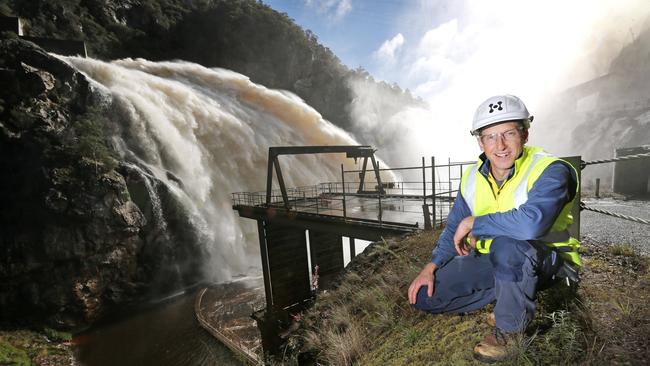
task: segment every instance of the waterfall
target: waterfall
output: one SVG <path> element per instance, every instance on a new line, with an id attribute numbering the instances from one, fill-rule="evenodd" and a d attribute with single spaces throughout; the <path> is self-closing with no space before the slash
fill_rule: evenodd
<path id="1" fill-rule="evenodd" d="M 113 126 L 107 126 L 121 159 L 138 166 L 138 173 L 152 176 L 168 190 L 182 206 L 209 256 L 204 261 L 206 278 L 218 282 L 229 281 L 235 276 L 252 274 L 260 268 L 256 228 L 252 220 L 240 219 L 232 209 L 231 192 L 265 190 L 268 147 L 272 146 L 329 145 L 360 145 L 349 134 L 324 119 L 298 97 L 286 91 L 272 90 L 252 82 L 245 76 L 225 69 L 209 68 L 186 62 L 153 62 L 141 59 L 126 59 L 109 62 L 75 57 L 62 58 L 86 75 L 95 91 L 107 104 Z M 289 186 L 307 185 L 325 181 L 340 180 L 340 163 L 353 164 L 342 155 L 320 155 L 282 158 L 285 182 Z M 150 194 L 155 191 L 149 178 L 144 177 Z"/>
<path id="2" fill-rule="evenodd" d="M 167 224 L 165 220 L 161 200 L 156 187 L 158 182 L 152 174 L 144 170 L 141 166 L 126 162 L 127 169 L 131 169 L 139 175 L 143 182 L 147 190 L 147 195 L 151 204 L 152 216 L 154 220 L 154 225 L 163 232 L 167 230 Z"/>

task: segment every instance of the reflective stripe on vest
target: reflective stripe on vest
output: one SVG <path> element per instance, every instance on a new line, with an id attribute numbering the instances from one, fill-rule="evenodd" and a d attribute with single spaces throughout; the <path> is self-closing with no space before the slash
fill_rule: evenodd
<path id="1" fill-rule="evenodd" d="M 550 157 L 551 155 L 543 151 L 538 151 L 532 156 L 532 160 L 521 180 L 519 184 L 515 189 L 514 194 L 514 208 L 517 209 L 528 200 L 528 177 L 541 158 L 546 157 Z M 476 186 L 476 180 L 478 168 L 478 163 L 470 167 L 466 177 L 466 181 L 464 184 L 463 196 L 473 216 L 476 216 L 475 208 Z"/>
<path id="2" fill-rule="evenodd" d="M 520 183 L 516 188 L 514 194 L 514 208 L 517 209 L 528 200 L 528 177 L 536 165 L 542 157 L 549 157 L 551 155 L 543 151 L 538 151 L 533 155 L 532 160 Z M 550 231 L 539 240 L 547 243 L 564 242 L 570 238 L 570 234 L 568 230 L 554 232 Z"/>
<path id="3" fill-rule="evenodd" d="M 534 154 L 531 162 L 520 183 L 516 188 L 514 194 L 514 208 L 517 209 L 528 200 L 528 188 L 527 190 L 528 182 L 528 178 L 533 169 L 542 157 L 552 156 L 551 155 L 542 151 L 539 151 Z"/>
<path id="4" fill-rule="evenodd" d="M 467 168 L 462 178 L 460 186 L 462 196 L 465 200 L 472 216 L 480 216 L 492 213 L 501 212 L 511 209 L 517 209 L 528 201 L 528 191 L 546 167 L 552 163 L 560 160 L 538 148 L 525 147 L 524 156 L 516 164 L 514 175 L 503 184 L 515 184 L 515 186 L 501 186 L 506 189 L 499 194 L 494 194 L 493 188 L 488 182 L 480 179 L 485 178 L 480 172 L 481 161 Z M 562 255 L 578 266 L 582 264 L 576 250 L 580 245 L 579 241 L 571 237 L 567 226 L 572 220 L 570 216 L 570 209 L 574 201 L 565 205 L 550 230 L 539 240 L 554 248 L 560 248 L 569 250 L 561 250 Z M 477 248 L 480 252 L 487 253 L 492 240 L 488 238 L 481 238 L 477 244 Z M 478 197 L 479 193 L 486 196 Z M 493 192 L 488 196 L 488 191 Z"/>
<path id="5" fill-rule="evenodd" d="M 476 216 L 474 208 L 475 206 L 476 179 L 477 174 L 478 164 L 473 164 L 475 165 L 471 166 L 467 176 L 467 181 L 465 184 L 465 188 L 462 194 L 472 214 L 472 216 Z"/>

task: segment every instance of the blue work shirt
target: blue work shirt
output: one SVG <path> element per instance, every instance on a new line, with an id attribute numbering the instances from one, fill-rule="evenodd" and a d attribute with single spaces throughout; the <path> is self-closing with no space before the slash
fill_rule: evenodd
<path id="1" fill-rule="evenodd" d="M 494 213 L 476 217 L 472 229 L 472 235 L 478 238 L 493 238 L 499 236 L 504 236 L 520 240 L 537 240 L 544 236 L 552 226 L 563 207 L 575 197 L 577 180 L 573 169 L 561 160 L 550 164 L 542 173 L 533 185 L 528 193 L 528 200 L 518 208 L 499 213 Z M 447 223 L 432 253 L 431 260 L 439 269 L 457 255 L 453 240 L 454 235 L 459 224 L 462 220 L 472 214 L 459 189 L 453 207 L 449 213 Z M 483 163 L 478 171 L 487 178 L 489 171 L 489 160 L 482 154 Z M 513 166 L 507 179 L 511 178 L 514 174 Z"/>

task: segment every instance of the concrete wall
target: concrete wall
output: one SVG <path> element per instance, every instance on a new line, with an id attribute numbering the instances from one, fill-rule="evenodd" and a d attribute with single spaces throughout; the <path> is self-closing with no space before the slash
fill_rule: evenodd
<path id="1" fill-rule="evenodd" d="M 309 230 L 309 240 L 312 271 L 317 264 L 319 268 L 319 289 L 327 289 L 331 288 L 334 278 L 344 269 L 342 236 L 338 234 Z"/>
<path id="2" fill-rule="evenodd" d="M 22 26 L 20 18 L 14 17 L 10 17 L 0 16 L 0 32 L 9 31 L 13 32 L 21 36 L 23 35 Z"/>
<path id="3" fill-rule="evenodd" d="M 81 41 L 62 40 L 46 38 L 23 36 L 22 39 L 30 41 L 36 44 L 48 52 L 68 56 L 78 56 L 87 57 L 85 42 Z"/>
<path id="4" fill-rule="evenodd" d="M 63 40 L 39 37 L 23 36 L 22 26 L 20 18 L 0 16 L 0 32 L 7 31 L 13 32 L 19 35 L 23 39 L 34 43 L 48 52 L 68 56 L 78 56 L 87 57 L 87 52 L 85 42 L 81 41 L 67 40 Z"/>
<path id="5" fill-rule="evenodd" d="M 311 286 L 309 276 L 309 271 L 305 230 L 300 227 L 264 222 L 264 233 L 260 237 L 266 250 L 268 263 L 268 271 L 265 275 L 265 286 L 269 286 L 271 299 L 267 299 L 267 307 L 278 310 L 300 302 L 311 297 Z"/>
<path id="6" fill-rule="evenodd" d="M 613 191 L 620 194 L 637 197 L 650 195 L 650 158 L 632 160 L 615 162 L 614 168 Z M 630 148 L 621 148 L 616 150 L 616 157 L 638 154 L 650 153 L 650 145 Z"/>

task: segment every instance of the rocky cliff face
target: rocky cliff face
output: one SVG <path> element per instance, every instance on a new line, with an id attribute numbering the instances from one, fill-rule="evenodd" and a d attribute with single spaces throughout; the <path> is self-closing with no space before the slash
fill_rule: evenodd
<path id="1" fill-rule="evenodd" d="M 594 95 L 595 104 L 583 114 L 581 122 L 574 130 L 571 136 L 574 144 L 581 147 L 585 160 L 605 159 L 615 157 L 615 150 L 621 148 L 632 148 L 650 144 L 650 66 L 647 61 L 650 54 L 650 19 L 646 29 L 632 42 L 621 50 L 620 54 L 614 59 L 610 67 L 608 77 L 602 82 Z M 585 175 L 587 186 L 591 185 L 596 178 L 602 178 L 602 187 L 612 187 L 613 173 L 613 168 L 611 164 L 602 164 L 588 167 L 585 171 Z"/>
<path id="2" fill-rule="evenodd" d="M 34 321 L 62 327 L 75 327 L 90 323 L 117 305 L 140 297 L 156 279 L 173 287 L 196 280 L 199 274 L 189 271 L 167 270 L 169 262 L 190 260 L 201 254 L 193 245 L 174 246 L 172 241 L 186 239 L 190 243 L 192 233 L 186 230 L 174 236 L 164 235 L 152 224 L 151 199 L 143 183 L 141 174 L 135 174 L 132 166 L 116 160 L 106 139 L 111 124 L 93 94 L 85 77 L 63 62 L 31 44 L 6 35 L 0 39 L 0 203 L 0 321 Z M 183 226 L 183 214 L 175 211 L 172 197 L 163 195 L 164 207 L 170 214 L 169 225 Z"/>

